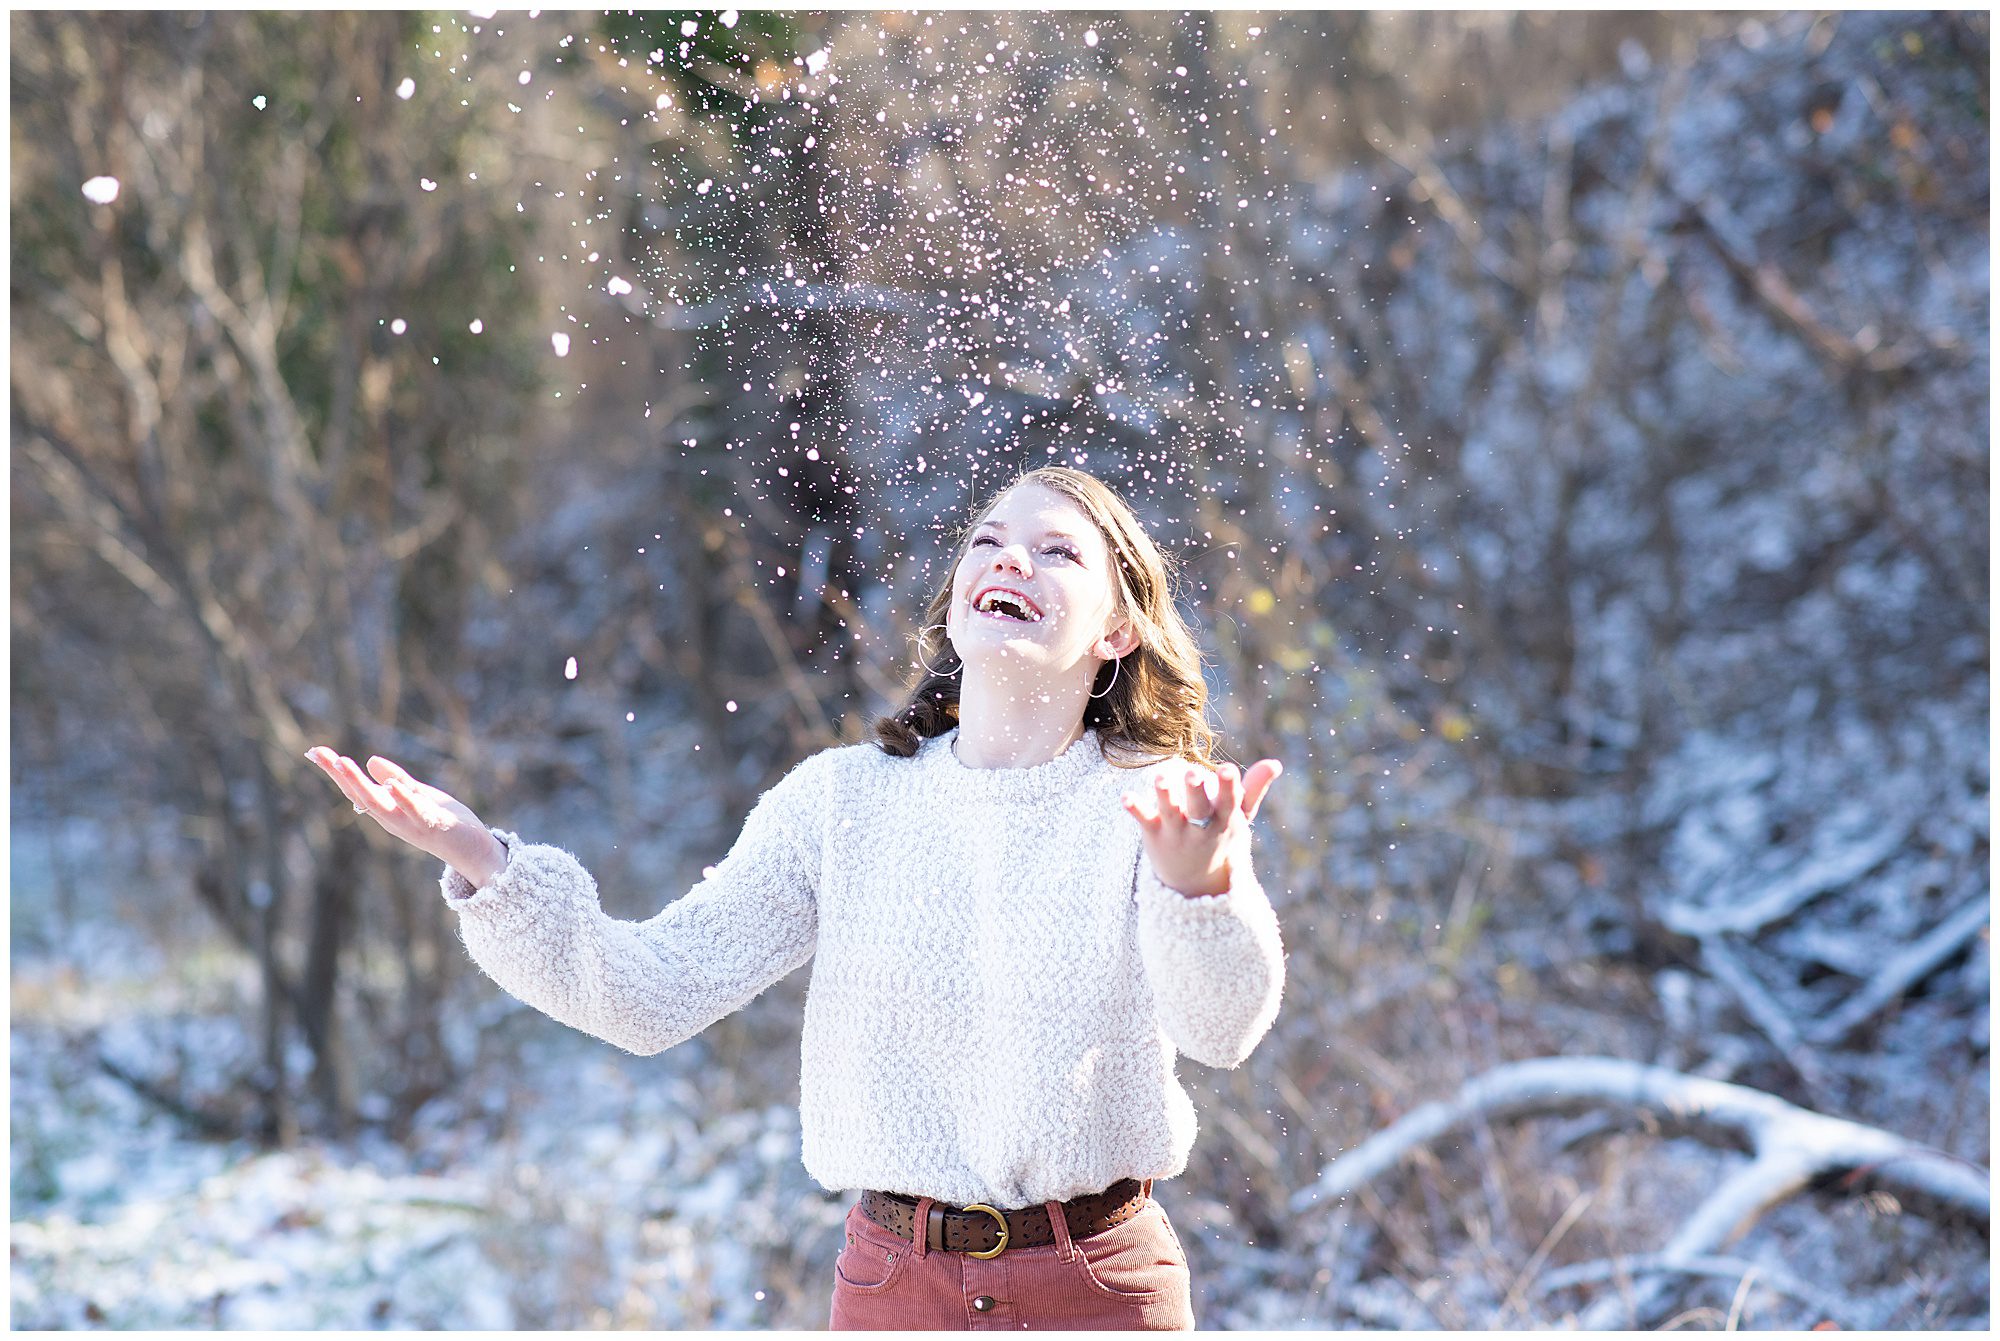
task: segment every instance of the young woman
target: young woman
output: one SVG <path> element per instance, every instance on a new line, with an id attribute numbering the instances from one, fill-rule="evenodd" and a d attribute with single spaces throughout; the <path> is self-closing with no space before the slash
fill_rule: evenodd
<path id="1" fill-rule="evenodd" d="M 876 742 L 822 750 L 799 763 L 758 800 L 730 852 L 693 890 L 644 923 L 606 917 L 591 877 L 569 852 L 484 826 L 463 805 L 378 756 L 363 770 L 324 746 L 308 755 L 383 828 L 448 863 L 441 884 L 472 958 L 507 991 L 555 1018 L 636 1053 L 651 1054 L 685 1040 L 813 959 L 803 1030 L 801 1105 L 804 1165 L 825 1188 L 857 1192 L 834 1273 L 834 1328 L 1193 1328 L 1187 1259 L 1150 1185 L 1184 1171 L 1196 1127 L 1192 1103 L 1174 1074 L 1176 1051 L 1212 1067 L 1239 1065 L 1276 1017 L 1284 970 L 1277 918 L 1250 868 L 1250 824 L 1282 765 L 1213 766 L 1198 650 L 1176 611 L 1166 562 L 1125 502 L 1088 473 L 1057 466 L 1025 473 L 991 501 L 962 536 L 950 578 L 931 601 L 918 650 L 923 669 L 901 711 L 876 723 Z"/>

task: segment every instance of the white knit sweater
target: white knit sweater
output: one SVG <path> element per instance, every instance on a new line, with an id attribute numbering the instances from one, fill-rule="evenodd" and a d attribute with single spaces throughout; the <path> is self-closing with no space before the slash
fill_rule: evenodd
<path id="1" fill-rule="evenodd" d="M 618 921 L 601 912 L 594 880 L 571 853 L 493 830 L 510 849 L 507 867 L 480 889 L 447 866 L 442 884 L 472 958 L 504 989 L 554 1018 L 636 1053 L 651 1054 L 685 1040 L 813 959 L 803 1027 L 801 1113 L 805 1169 L 827 1190 L 871 1189 L 1012 1208 L 1094 1192 L 1123 1177 L 1164 1179 L 1183 1172 L 1195 1132 L 1195 1109 L 1174 1073 L 1176 1050 L 1210 1066 L 1237 1066 L 1274 1021 L 1283 982 L 1283 957 L 1276 915 L 1251 870 L 1238 866 L 1229 892 L 1191 899 L 1159 882 L 1120 795 L 1150 788 L 1153 771 L 1115 767 L 1092 729 L 1059 758 L 1027 769 L 970 768 L 953 754 L 954 728 L 903 760 L 871 744 L 830 748 L 804 759 L 758 800 L 729 854 L 688 893 L 645 922 Z"/>

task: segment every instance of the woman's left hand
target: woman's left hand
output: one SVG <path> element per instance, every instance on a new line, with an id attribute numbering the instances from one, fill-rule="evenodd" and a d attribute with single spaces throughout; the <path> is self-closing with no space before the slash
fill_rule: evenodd
<path id="1" fill-rule="evenodd" d="M 1227 762 L 1214 772 L 1193 763 L 1166 765 L 1155 771 L 1153 809 L 1146 810 L 1141 795 L 1130 792 L 1120 799 L 1126 811 L 1141 825 L 1143 843 L 1157 875 L 1165 885 L 1191 898 L 1216 894 L 1229 890 L 1231 857 L 1247 861 L 1250 825 L 1271 785 L 1284 771 L 1281 761 L 1263 758 L 1239 776 L 1236 766 Z M 1213 816 L 1213 823 L 1203 828 L 1188 821 Z"/>

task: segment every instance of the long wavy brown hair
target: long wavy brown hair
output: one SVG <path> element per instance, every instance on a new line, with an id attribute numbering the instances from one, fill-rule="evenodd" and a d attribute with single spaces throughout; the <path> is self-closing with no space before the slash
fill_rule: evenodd
<path id="1" fill-rule="evenodd" d="M 1083 726 L 1098 730 L 1106 758 L 1121 768 L 1139 768 L 1168 757 L 1193 761 L 1214 769 L 1219 739 L 1206 720 L 1207 693 L 1199 647 L 1176 607 L 1182 577 L 1178 565 L 1156 546 L 1128 504 L 1112 488 L 1087 472 L 1062 465 L 1026 470 L 994 495 L 959 531 L 940 586 L 928 603 L 917 641 L 917 662 L 900 711 L 875 720 L 877 743 L 888 754 L 908 758 L 926 741 L 957 725 L 963 664 L 944 632 L 954 576 L 974 533 L 1010 491 L 1024 484 L 1039 484 L 1071 498 L 1095 523 L 1114 561 L 1116 615 L 1131 619 L 1140 640 L 1121 661 L 1101 668 L 1084 713 Z"/>

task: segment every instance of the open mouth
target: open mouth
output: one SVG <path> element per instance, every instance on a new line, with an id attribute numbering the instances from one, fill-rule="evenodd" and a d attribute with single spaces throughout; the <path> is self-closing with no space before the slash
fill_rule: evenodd
<path id="1" fill-rule="evenodd" d="M 1041 622 L 1043 616 L 1022 598 L 1008 591 L 996 589 L 984 593 L 974 605 L 975 613 L 994 618 L 1029 624 Z"/>

